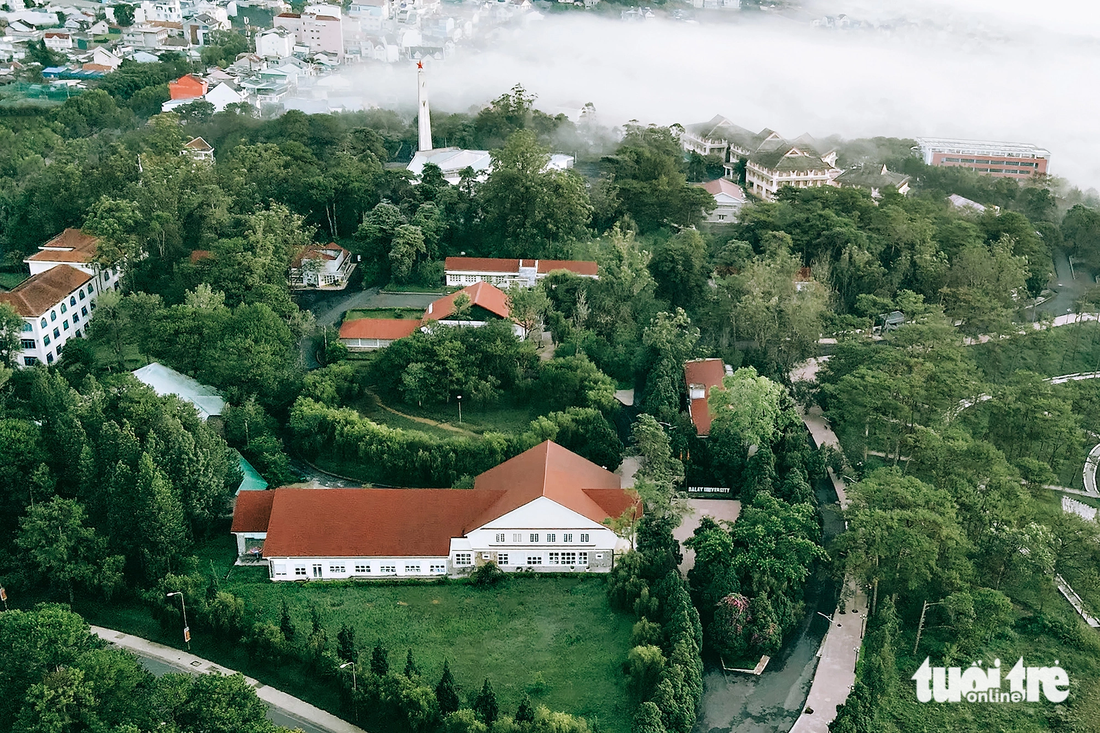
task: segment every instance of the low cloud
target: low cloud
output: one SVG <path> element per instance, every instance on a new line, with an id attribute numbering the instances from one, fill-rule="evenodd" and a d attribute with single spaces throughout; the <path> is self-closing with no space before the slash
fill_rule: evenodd
<path id="1" fill-rule="evenodd" d="M 768 126 L 791 138 L 807 131 L 815 136 L 943 136 L 1028 142 L 1050 149 L 1053 172 L 1084 188 L 1100 186 L 1100 136 L 1095 133 L 1100 101 L 1093 89 L 1100 74 L 1100 3 L 1053 0 L 1038 5 L 1020 0 L 921 0 L 885 3 L 869 0 L 818 0 L 786 18 L 759 13 L 734 13 L 724 22 L 685 23 L 659 19 L 634 24 L 583 13 L 552 14 L 517 27 L 496 30 L 480 51 L 461 47 L 455 58 L 428 64 L 433 109 L 459 112 L 483 104 L 518 83 L 539 95 L 540 109 L 571 112 L 592 101 L 603 124 L 618 125 L 632 119 L 662 124 L 698 122 L 720 113 L 753 131 Z M 403 62 L 392 68 L 369 66 L 347 72 L 366 104 L 412 108 L 415 102 L 415 68 Z M 813 19 L 840 15 L 889 29 L 838 30 L 812 27 Z"/>

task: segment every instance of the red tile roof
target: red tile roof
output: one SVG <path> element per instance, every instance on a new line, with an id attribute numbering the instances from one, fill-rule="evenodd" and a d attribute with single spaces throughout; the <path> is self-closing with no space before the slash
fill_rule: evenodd
<path id="1" fill-rule="evenodd" d="M 66 264 L 60 264 L 25 280 L 8 293 L 0 293 L 0 303 L 9 303 L 19 315 L 25 318 L 37 317 L 48 311 L 90 280 L 92 276 Z"/>
<path id="2" fill-rule="evenodd" d="M 380 319 L 364 318 L 344 322 L 341 326 L 339 334 L 340 339 L 371 339 L 394 340 L 410 336 L 419 328 L 421 322 L 415 319 Z"/>
<path id="3" fill-rule="evenodd" d="M 451 537 L 460 537 L 478 527 L 475 518 L 500 498 L 500 492 L 452 489 L 301 489 L 281 488 L 276 490 L 264 550 L 265 557 L 420 557 L 449 555 Z"/>
<path id="4" fill-rule="evenodd" d="M 437 300 L 432 303 L 425 312 L 423 320 L 444 320 L 455 312 L 455 299 L 461 294 L 467 295 L 470 299 L 470 306 L 478 306 L 490 312 L 503 318 L 508 318 L 510 314 L 507 295 L 502 291 L 488 283 L 478 282 Z"/>
<path id="5" fill-rule="evenodd" d="M 337 260 L 343 254 L 349 254 L 349 251 L 337 244 L 330 243 L 326 245 L 312 244 L 301 248 L 292 261 L 292 267 L 300 267 L 303 260 L 308 259 L 320 259 L 332 261 Z"/>
<path id="6" fill-rule="evenodd" d="M 579 275 L 588 276 L 596 276 L 598 271 L 598 266 L 596 262 L 590 261 L 548 260 L 538 260 L 538 273 L 549 273 L 556 270 L 565 270 Z"/>
<path id="7" fill-rule="evenodd" d="M 520 260 L 516 259 L 466 257 L 446 257 L 445 262 L 445 271 L 495 272 L 518 273 Z"/>
<path id="8" fill-rule="evenodd" d="M 708 435 L 712 421 L 712 417 L 706 399 L 710 394 L 712 388 L 720 386 L 725 375 L 725 365 L 721 359 L 714 358 L 688 361 L 684 365 L 685 379 L 689 389 L 694 385 L 701 385 L 704 389 L 705 397 L 689 400 L 689 413 L 699 435 L 704 436 Z"/>
<path id="9" fill-rule="evenodd" d="M 84 263 L 89 262 L 96 256 L 98 237 L 74 228 L 67 228 L 61 233 L 40 247 L 40 251 L 25 259 L 26 262 L 71 262 Z"/>
<path id="10" fill-rule="evenodd" d="M 601 522 L 611 514 L 584 490 L 600 489 L 621 491 L 620 477 L 549 440 L 477 476 L 474 489 L 495 489 L 504 492 L 500 500 L 479 517 L 479 527 L 540 497 L 544 496 L 596 522 Z"/>
<path id="11" fill-rule="evenodd" d="M 237 496 L 231 529 L 232 532 L 263 532 L 268 531 L 269 523 L 276 491 L 243 491 Z"/>
<path id="12" fill-rule="evenodd" d="M 702 188 L 713 196 L 720 193 L 724 193 L 734 198 L 743 202 L 747 200 L 743 189 L 737 184 L 725 178 L 722 178 L 702 184 Z"/>
<path id="13" fill-rule="evenodd" d="M 208 250 L 193 250 L 190 254 L 189 259 L 192 264 L 196 264 L 201 261 L 213 258 L 213 253 Z"/>

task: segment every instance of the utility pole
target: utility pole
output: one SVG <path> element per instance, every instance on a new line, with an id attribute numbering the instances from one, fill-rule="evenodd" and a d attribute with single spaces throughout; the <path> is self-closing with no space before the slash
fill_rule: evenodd
<path id="1" fill-rule="evenodd" d="M 920 639 L 926 614 L 927 608 L 931 606 L 942 605 L 943 601 L 932 603 L 925 601 L 923 605 L 918 627 L 913 653 L 916 654 Z"/>
<path id="2" fill-rule="evenodd" d="M 172 592 L 165 595 L 168 597 L 178 596 L 180 599 L 183 618 L 183 636 L 189 652 L 191 650 L 190 643 L 190 631 L 187 621 L 184 595 L 180 592 Z"/>

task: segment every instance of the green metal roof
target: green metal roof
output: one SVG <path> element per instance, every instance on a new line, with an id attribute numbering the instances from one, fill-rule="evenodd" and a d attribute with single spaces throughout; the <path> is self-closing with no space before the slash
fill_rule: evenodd
<path id="1" fill-rule="evenodd" d="M 240 467 L 244 477 L 236 493 L 243 491 L 255 491 L 267 489 L 269 485 L 256 470 L 244 457 L 237 453 Z"/>

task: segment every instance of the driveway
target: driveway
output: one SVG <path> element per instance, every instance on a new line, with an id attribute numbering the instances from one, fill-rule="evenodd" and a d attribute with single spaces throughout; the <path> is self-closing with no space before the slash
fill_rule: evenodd
<path id="1" fill-rule="evenodd" d="M 1065 314 L 1076 310 L 1076 302 L 1083 294 L 1095 285 L 1083 264 L 1076 268 L 1071 267 L 1066 249 L 1058 249 L 1054 254 L 1055 275 L 1047 286 L 1056 293 L 1047 301 L 1032 309 L 1036 313 L 1047 313 L 1057 316 Z"/>

